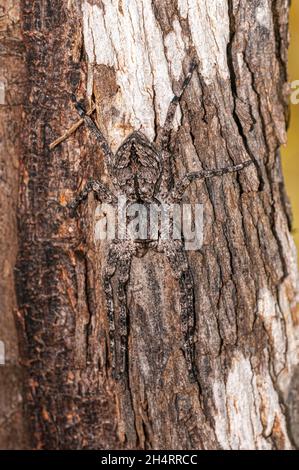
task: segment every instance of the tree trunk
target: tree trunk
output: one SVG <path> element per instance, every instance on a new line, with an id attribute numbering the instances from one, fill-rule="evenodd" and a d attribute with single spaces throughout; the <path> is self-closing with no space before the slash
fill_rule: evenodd
<path id="1" fill-rule="evenodd" d="M 14 319 L 14 315 L 17 310 L 14 282 L 14 268 L 17 252 L 17 230 L 16 211 L 18 196 L 18 174 L 19 158 L 21 151 L 21 142 L 19 137 L 21 130 L 21 120 L 22 104 L 24 104 L 23 82 L 25 74 L 24 48 L 20 28 L 20 12 L 19 5 L 12 0 L 7 0 L 6 2 L 0 1 L 0 61 L 1 65 L 0 76 L 0 273 L 0 355 L 0 378 L 0 449 L 21 448 L 26 445 L 26 435 L 23 423 L 22 408 L 22 370 L 19 363 L 19 356 L 17 336 Z"/>
<path id="2" fill-rule="evenodd" d="M 288 0 L 212 0 L 208 1 L 192 0 L 131 0 L 49 1 L 22 0 L 21 26 L 25 46 L 26 68 L 24 72 L 26 99 L 22 114 L 12 107 L 17 126 L 23 126 L 22 147 L 15 144 L 13 158 L 19 161 L 20 179 L 18 213 L 19 250 L 16 271 L 16 286 L 20 313 L 16 316 L 22 357 L 25 363 L 25 409 L 34 447 L 50 449 L 115 448 L 192 449 L 289 449 L 299 444 L 298 401 L 296 394 L 299 379 L 298 350 L 295 333 L 298 320 L 298 284 L 296 254 L 290 231 L 289 207 L 281 172 L 279 146 L 286 141 L 287 93 L 286 57 L 288 42 Z M 204 241 L 201 250 L 187 252 L 195 284 L 197 383 L 190 383 L 181 347 L 180 314 L 178 285 L 164 256 L 153 252 L 133 261 L 128 289 L 128 306 L 130 314 L 129 352 L 129 376 L 127 384 L 112 380 L 108 349 L 108 329 L 102 279 L 106 256 L 103 245 L 93 239 L 96 202 L 91 195 L 77 219 L 69 219 L 66 207 L 90 175 L 110 180 L 104 173 L 103 155 L 89 131 L 82 126 L 70 137 L 50 152 L 49 145 L 78 119 L 70 96 L 96 101 L 98 125 L 115 151 L 129 133 L 140 128 L 152 141 L 163 124 L 170 99 L 178 91 L 193 56 L 199 59 L 199 67 L 183 97 L 170 143 L 176 179 L 187 171 L 218 168 L 252 159 L 255 165 L 242 172 L 212 179 L 205 183 L 194 183 L 184 197 L 186 202 L 201 202 L 204 207 Z M 6 217 L 14 218 L 14 210 L 6 208 Z"/>

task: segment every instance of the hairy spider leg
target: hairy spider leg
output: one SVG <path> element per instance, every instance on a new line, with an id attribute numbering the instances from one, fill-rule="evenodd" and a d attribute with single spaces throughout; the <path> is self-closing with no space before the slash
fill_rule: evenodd
<path id="1" fill-rule="evenodd" d="M 129 280 L 131 263 L 133 252 L 126 244 L 116 243 L 110 248 L 104 275 L 104 287 L 106 298 L 107 309 L 109 328 L 109 336 L 112 372 L 113 377 L 118 379 L 127 371 L 128 321 L 127 298 L 127 285 Z M 117 298 L 119 303 L 120 345 L 120 350 L 119 359 L 117 356 L 117 351 L 115 329 L 115 314 L 113 294 L 112 279 L 115 274 L 118 274 Z M 118 366 L 120 362 L 120 375 L 118 372 Z"/>
<path id="2" fill-rule="evenodd" d="M 127 254 L 125 258 L 120 261 L 118 268 L 119 277 L 118 284 L 118 299 L 120 306 L 119 320 L 120 328 L 120 372 L 122 376 L 127 370 L 127 362 L 128 340 L 128 320 L 127 297 L 127 285 L 129 280 L 132 256 Z"/>
<path id="3" fill-rule="evenodd" d="M 158 133 L 156 141 L 157 147 L 161 150 L 166 149 L 169 139 L 170 132 L 172 128 L 175 114 L 177 107 L 185 91 L 191 80 L 194 71 L 198 64 L 194 61 L 192 61 L 190 67 L 189 71 L 184 80 L 181 89 L 178 94 L 174 95 L 169 105 L 165 120 L 164 125 Z"/>
<path id="4" fill-rule="evenodd" d="M 172 241 L 170 242 L 163 242 L 163 246 L 162 250 L 165 254 L 172 269 L 174 275 L 179 282 L 180 294 L 180 306 L 181 328 L 184 338 L 183 349 L 188 371 L 189 378 L 192 382 L 195 381 L 196 375 L 196 371 L 194 351 L 195 310 L 194 307 L 194 287 L 192 274 L 182 242 L 178 241 L 176 242 Z"/>
<path id="5" fill-rule="evenodd" d="M 87 115 L 87 114 L 83 107 L 75 100 L 75 106 L 81 118 L 83 118 L 86 125 L 95 136 L 103 152 L 105 157 L 104 162 L 107 167 L 107 170 L 110 172 L 113 166 L 114 160 L 114 155 L 107 141 L 104 136 L 91 117 Z"/>
<path id="6" fill-rule="evenodd" d="M 197 66 L 197 62 L 193 61 L 190 66 L 189 71 L 183 82 L 181 89 L 178 94 L 174 95 L 169 105 L 166 116 L 165 120 L 164 125 L 160 130 L 157 135 L 156 144 L 161 156 L 161 161 L 163 170 L 161 176 L 160 185 L 159 183 L 161 197 L 162 196 L 166 195 L 168 191 L 171 178 L 171 169 L 170 154 L 168 150 L 168 144 L 175 114 L 178 105 L 185 91 L 191 80 L 194 71 Z"/>
<path id="7" fill-rule="evenodd" d="M 169 202 L 180 202 L 186 190 L 189 186 L 194 180 L 206 179 L 211 178 L 217 176 L 223 176 L 224 174 L 236 172 L 240 171 L 252 164 L 253 162 L 252 160 L 248 160 L 244 162 L 233 166 L 232 166 L 219 169 L 207 170 L 192 172 L 185 174 L 183 178 L 177 183 L 175 187 L 170 193 L 168 197 Z"/>
<path id="8" fill-rule="evenodd" d="M 112 373 L 114 375 L 116 368 L 116 355 L 115 332 L 115 322 L 113 292 L 111 280 L 116 270 L 118 259 L 117 253 L 114 246 L 112 246 L 109 251 L 105 268 L 104 277 L 104 288 L 106 300 L 108 322 L 109 332 L 109 345 L 111 360 Z"/>
<path id="9" fill-rule="evenodd" d="M 90 192 L 94 192 L 98 200 L 102 202 L 108 202 L 110 203 L 116 201 L 116 197 L 112 194 L 108 187 L 107 188 L 104 184 L 97 180 L 90 179 L 86 184 L 83 189 L 74 199 L 73 201 L 68 204 L 68 208 L 71 210 L 71 214 L 73 217 L 77 208 L 82 202 L 86 200 Z"/>

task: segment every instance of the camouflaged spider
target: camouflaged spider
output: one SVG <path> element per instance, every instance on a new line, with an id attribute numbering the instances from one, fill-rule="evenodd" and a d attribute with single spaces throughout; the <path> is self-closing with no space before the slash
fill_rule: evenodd
<path id="1" fill-rule="evenodd" d="M 193 62 L 187 75 L 182 85 L 180 93 L 174 96 L 169 105 L 164 126 L 160 130 L 154 143 L 150 142 L 141 132 L 134 132 L 126 138 L 114 155 L 109 146 L 107 141 L 92 119 L 88 116 L 80 105 L 76 104 L 77 109 L 87 126 L 95 136 L 104 153 L 106 169 L 111 178 L 115 189 L 115 193 L 111 192 L 109 188 L 99 181 L 95 180 L 89 180 L 85 187 L 69 205 L 73 214 L 80 203 L 87 198 L 89 192 L 93 192 L 100 202 L 116 203 L 118 194 L 125 195 L 130 204 L 137 203 L 150 204 L 158 200 L 167 203 L 176 203 L 180 202 L 187 188 L 192 181 L 211 177 L 241 170 L 253 162 L 246 161 L 237 165 L 220 169 L 188 173 L 176 184 L 170 187 L 171 177 L 170 155 L 168 151 L 168 145 L 174 117 L 179 101 L 190 81 L 197 64 Z M 181 316 L 181 326 L 184 337 L 183 349 L 189 375 L 191 380 L 195 379 L 194 350 L 194 343 L 193 339 L 195 323 L 194 298 L 194 290 L 192 276 L 182 240 L 162 240 L 161 238 L 156 241 L 150 240 L 113 240 L 109 249 L 104 276 L 104 290 L 106 295 L 109 329 L 111 364 L 114 377 L 119 377 L 126 372 L 127 364 L 127 339 L 128 335 L 127 306 L 127 295 L 126 290 L 130 275 L 132 256 L 142 256 L 148 249 L 152 248 L 165 254 L 179 283 Z M 112 278 L 118 271 L 118 280 L 117 295 L 119 307 L 119 332 L 116 331 Z M 119 336 L 120 341 L 116 342 L 116 332 Z"/>

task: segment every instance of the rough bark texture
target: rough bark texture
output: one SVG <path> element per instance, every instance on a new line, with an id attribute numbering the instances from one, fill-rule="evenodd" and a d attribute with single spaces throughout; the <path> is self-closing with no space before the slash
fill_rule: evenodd
<path id="1" fill-rule="evenodd" d="M 23 448 L 26 444 L 26 434 L 24 430 L 22 414 L 22 389 L 21 368 L 19 362 L 18 342 L 14 319 L 14 315 L 17 311 L 13 269 L 16 261 L 17 247 L 16 212 L 18 193 L 18 169 L 19 163 L 21 122 L 20 117 L 22 106 L 24 102 L 23 83 L 25 74 L 24 59 L 24 49 L 20 30 L 19 5 L 12 1 L 0 1 L 0 61 L 1 65 L 0 74 L 0 273 L 0 339 L 5 345 L 5 366 L 0 364 L 0 448 L 8 449 L 13 448 Z"/>
<path id="2" fill-rule="evenodd" d="M 20 157 L 20 184 L 18 214 L 19 251 L 16 274 L 16 282 L 20 315 L 18 323 L 23 356 L 26 360 L 26 415 L 31 428 L 32 445 L 41 448 L 55 448 L 288 449 L 299 443 L 298 418 L 298 348 L 296 341 L 298 290 L 296 255 L 290 232 L 289 212 L 280 165 L 279 147 L 286 139 L 287 96 L 286 59 L 288 40 L 288 0 L 158 0 L 24 1 L 22 5 L 21 25 L 26 53 L 26 103 L 22 120 L 24 146 L 13 149 Z M 93 240 L 95 202 L 91 199 L 81 211 L 81 221 L 68 219 L 65 206 L 88 176 L 103 175 L 102 155 L 88 131 L 82 127 L 54 151 L 49 152 L 49 144 L 78 118 L 69 97 L 73 94 L 96 99 L 98 124 L 115 150 L 129 132 L 140 128 L 152 140 L 163 122 L 169 101 L 187 70 L 188 56 L 198 55 L 200 67 L 184 97 L 172 137 L 173 163 L 177 177 L 185 171 L 221 167 L 251 158 L 256 164 L 241 174 L 234 174 L 192 186 L 185 199 L 204 204 L 204 242 L 202 250 L 187 253 L 195 282 L 196 314 L 196 360 L 200 372 L 198 384 L 189 383 L 181 347 L 178 288 L 163 255 L 151 254 L 133 262 L 128 293 L 130 317 L 129 360 L 129 386 L 125 387 L 111 379 L 108 357 L 106 311 L 101 279 L 106 250 Z"/>

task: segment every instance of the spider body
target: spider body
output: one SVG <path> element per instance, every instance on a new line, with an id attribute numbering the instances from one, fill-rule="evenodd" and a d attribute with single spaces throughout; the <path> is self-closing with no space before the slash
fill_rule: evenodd
<path id="1" fill-rule="evenodd" d="M 133 132 L 122 144 L 116 153 L 113 169 L 114 178 L 112 183 L 131 201 L 140 202 L 150 202 L 154 195 L 158 181 L 162 172 L 160 156 L 155 148 L 147 138 L 140 132 Z"/>
<path id="2" fill-rule="evenodd" d="M 188 173 L 178 182 L 170 188 L 170 155 L 168 151 L 168 144 L 175 112 L 181 98 L 192 77 L 196 64 L 192 63 L 189 71 L 183 83 L 180 93 L 174 96 L 169 106 L 164 125 L 160 130 L 154 144 L 140 132 L 134 132 L 126 138 L 114 155 L 105 138 L 95 124 L 78 103 L 76 107 L 87 126 L 96 137 L 104 153 L 107 172 L 110 176 L 115 190 L 113 192 L 98 180 L 89 180 L 85 187 L 69 205 L 73 215 L 80 203 L 86 199 L 90 191 L 101 201 L 117 204 L 117 197 L 121 195 L 125 196 L 127 200 L 127 210 L 134 209 L 134 204 L 143 204 L 147 206 L 154 204 L 159 207 L 164 204 L 179 203 L 190 183 L 196 179 L 203 179 L 231 172 L 239 171 L 253 162 L 248 161 L 226 168 Z M 133 256 L 142 257 L 150 248 L 165 254 L 179 285 L 181 326 L 183 337 L 183 349 L 190 379 L 194 379 L 196 375 L 196 368 L 194 362 L 194 343 L 193 339 L 195 325 L 194 288 L 192 275 L 182 240 L 169 240 L 160 232 L 154 241 L 148 233 L 140 239 L 132 239 L 128 237 L 113 240 L 109 249 L 104 272 L 104 287 L 107 303 L 107 312 L 109 328 L 111 363 L 114 376 L 118 378 L 124 375 L 127 369 L 127 345 L 128 329 L 127 286 L 129 280 L 131 263 Z M 118 283 L 115 293 L 112 285 L 112 279 L 117 272 Z M 114 303 L 116 296 L 118 300 L 118 321 L 116 322 Z"/>

